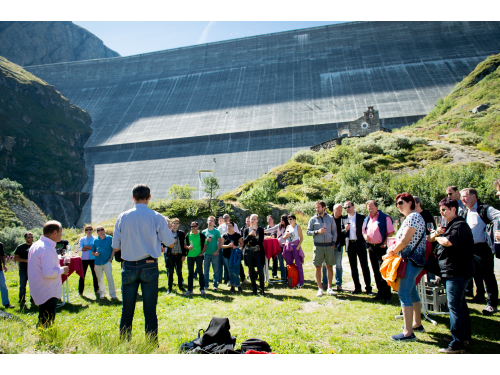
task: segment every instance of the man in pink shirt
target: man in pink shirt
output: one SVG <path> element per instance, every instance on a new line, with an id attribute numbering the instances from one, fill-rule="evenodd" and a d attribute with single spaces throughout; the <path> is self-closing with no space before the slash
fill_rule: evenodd
<path id="1" fill-rule="evenodd" d="M 30 293 L 39 309 L 39 320 L 36 327 L 52 325 L 55 319 L 57 301 L 62 297 L 62 285 L 61 274 L 67 275 L 69 270 L 68 266 L 60 267 L 59 259 L 55 250 L 56 243 L 61 241 L 62 231 L 62 225 L 57 221 L 48 221 L 43 228 L 43 236 L 31 246 L 28 256 L 28 277 Z"/>
<path id="2" fill-rule="evenodd" d="M 386 304 L 391 302 L 391 289 L 385 280 L 381 278 L 380 268 L 383 262 L 382 257 L 386 254 L 387 248 L 387 238 L 394 234 L 394 230 L 391 218 L 378 209 L 378 203 L 374 200 L 368 200 L 366 204 L 369 215 L 365 218 L 362 230 L 363 235 L 367 243 L 370 261 L 374 275 L 375 280 L 378 291 L 374 299 L 381 300 Z"/>

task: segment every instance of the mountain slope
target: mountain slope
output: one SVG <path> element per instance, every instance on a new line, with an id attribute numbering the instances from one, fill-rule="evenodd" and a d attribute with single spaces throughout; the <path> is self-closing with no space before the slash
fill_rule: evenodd
<path id="1" fill-rule="evenodd" d="M 24 21 L 5 21 L 0 23 L 0 55 L 21 66 L 25 66 L 104 58 L 121 56 L 118 53 L 106 47 L 102 41 L 93 34 L 81 27 L 70 22 Z"/>
<path id="2" fill-rule="evenodd" d="M 83 158 L 83 146 L 92 133 L 90 114 L 72 104 L 51 86 L 42 80 L 0 56 L 0 179 L 8 178 L 21 184 L 25 190 L 64 191 L 80 192 L 88 177 Z M 71 211 L 63 217 L 78 217 L 78 207 L 68 201 L 62 209 Z M 50 211 L 50 207 L 43 207 L 43 196 L 36 201 L 45 212 L 49 212 L 53 218 L 60 219 L 67 227 L 75 224 L 59 218 Z M 59 194 L 56 199 L 60 200 Z"/>

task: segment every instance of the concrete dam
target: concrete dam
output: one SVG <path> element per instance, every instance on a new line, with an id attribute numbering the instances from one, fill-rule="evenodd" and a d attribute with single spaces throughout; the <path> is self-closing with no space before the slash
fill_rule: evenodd
<path id="1" fill-rule="evenodd" d="M 85 146 L 85 161 L 90 177 L 82 191 L 90 194 L 78 224 L 108 219 L 132 207 L 131 190 L 136 183 L 146 183 L 151 187 L 153 198 L 165 198 L 171 184 L 189 184 L 198 188 L 198 170 L 213 170 L 221 185 L 221 192 L 230 190 L 285 162 L 295 152 L 336 137 L 338 127 L 359 118 L 369 105 L 380 112 L 380 125 L 386 128 L 395 128 L 410 124 L 426 115 L 434 106 L 438 98 L 443 97 L 489 55 L 500 53 L 500 22 L 353 22 L 270 34 L 180 48 L 133 56 L 35 66 L 24 68 L 52 85 L 73 103 L 84 109 L 92 116 L 94 132 Z"/>

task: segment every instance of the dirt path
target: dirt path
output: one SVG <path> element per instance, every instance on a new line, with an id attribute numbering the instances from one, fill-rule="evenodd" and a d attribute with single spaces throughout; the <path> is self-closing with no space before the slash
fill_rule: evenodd
<path id="1" fill-rule="evenodd" d="M 454 159 L 450 164 L 464 163 L 475 162 L 480 162 L 491 165 L 495 165 L 500 161 L 500 157 L 494 156 L 488 152 L 480 151 L 468 146 L 453 144 L 443 141 L 429 141 L 429 146 L 436 146 L 441 149 L 446 153 L 446 156 L 450 156 Z M 439 147 L 440 145 L 447 146 L 443 148 Z"/>

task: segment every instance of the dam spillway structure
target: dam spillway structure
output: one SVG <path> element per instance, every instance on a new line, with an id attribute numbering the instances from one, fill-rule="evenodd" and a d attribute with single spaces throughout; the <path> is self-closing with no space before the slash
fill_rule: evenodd
<path id="1" fill-rule="evenodd" d="M 198 186 L 198 170 L 214 170 L 223 191 L 230 190 L 285 162 L 295 152 L 337 137 L 337 129 L 358 118 L 371 105 L 380 113 L 380 126 L 390 129 L 408 125 L 425 116 L 434 106 L 438 98 L 445 96 L 486 57 L 500 52 L 500 22 L 352 22 L 236 39 L 131 56 L 26 67 L 25 69 L 48 82 L 73 103 L 86 110 L 92 117 L 93 133 L 85 145 L 85 161 L 90 177 L 82 191 L 90 194 L 78 224 L 108 219 L 132 207 L 131 190 L 136 183 L 146 183 L 151 187 L 153 198 L 165 198 L 171 184 Z"/>

